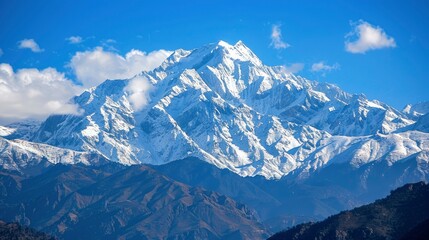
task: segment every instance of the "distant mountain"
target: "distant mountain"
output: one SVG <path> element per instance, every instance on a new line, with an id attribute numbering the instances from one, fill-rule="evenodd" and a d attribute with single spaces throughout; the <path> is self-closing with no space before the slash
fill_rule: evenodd
<path id="1" fill-rule="evenodd" d="M 19 239 L 26 240 L 55 240 L 55 238 L 44 233 L 39 232 L 33 229 L 23 226 L 20 225 L 16 223 L 7 223 L 0 220 L 0 240 L 21 240 Z"/>
<path id="2" fill-rule="evenodd" d="M 133 166 L 122 169 L 121 167 L 93 167 L 74 165 L 66 166 L 59 164 L 51 167 L 45 173 L 31 177 L 27 177 L 4 171 L 0 175 L 0 218 L 8 220 L 14 220 L 65 239 L 189 239 L 264 239 L 267 235 L 262 225 L 257 222 L 254 212 L 243 205 L 226 196 L 199 188 L 190 187 L 184 184 L 172 180 L 146 166 Z"/>
<path id="3" fill-rule="evenodd" d="M 295 240 L 304 239 L 317 239 L 321 240 L 326 239 L 340 239 L 344 240 L 353 239 L 400 239 L 407 236 L 422 236 L 423 231 L 422 226 L 427 226 L 427 221 L 429 218 L 429 206 L 427 202 L 429 198 L 429 187 L 426 183 L 420 182 L 421 183 L 408 184 L 391 192 L 389 196 L 374 203 L 364 206 L 332 216 L 323 221 L 315 223 L 308 223 L 299 225 L 283 232 L 278 233 L 269 238 L 270 240 L 285 239 Z M 416 239 L 414 238 L 404 238 L 407 239 Z"/>
<path id="4" fill-rule="evenodd" d="M 403 110 L 403 112 L 416 121 L 415 124 L 411 125 L 403 129 L 408 130 L 416 130 L 424 132 L 429 132 L 429 101 L 427 102 L 422 102 L 415 104 L 410 104 L 406 106 Z"/>
<path id="5" fill-rule="evenodd" d="M 425 102 L 421 102 L 416 104 L 409 104 L 402 110 L 403 112 L 411 117 L 417 118 L 421 116 L 429 113 L 429 101 Z"/>

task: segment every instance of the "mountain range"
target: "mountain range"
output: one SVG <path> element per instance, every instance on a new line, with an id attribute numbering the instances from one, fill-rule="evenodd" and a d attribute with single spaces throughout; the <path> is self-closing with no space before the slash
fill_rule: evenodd
<path id="1" fill-rule="evenodd" d="M 86 90 L 70 101 L 80 109 L 79 114 L 53 115 L 42 121 L 24 121 L 0 127 L 0 163 L 3 170 L 27 177 L 44 176 L 54 164 L 67 164 L 97 168 L 116 163 L 129 167 L 133 173 L 121 172 L 125 181 L 127 174 L 135 174 L 161 185 L 175 186 L 177 198 L 204 198 L 211 199 L 205 209 L 216 209 L 219 219 L 233 211 L 242 223 L 250 221 L 244 237 L 255 231 L 273 232 L 308 220 L 319 220 L 340 211 L 352 208 L 385 196 L 393 189 L 410 182 L 429 181 L 429 102 L 408 105 L 401 111 L 377 100 L 370 100 L 362 94 L 350 94 L 331 84 L 309 80 L 291 73 L 283 66 L 266 66 L 241 40 L 234 45 L 221 41 L 188 51 L 181 49 L 174 51 L 157 69 L 141 73 L 131 79 L 107 80 L 95 87 Z M 88 204 L 101 204 L 100 200 L 87 198 L 104 195 L 100 191 L 112 191 L 104 186 L 103 180 L 118 185 L 118 191 L 134 191 L 145 186 L 138 176 L 136 184 L 130 190 L 115 172 L 116 180 L 92 179 L 93 192 L 75 193 Z M 199 236 L 221 236 L 221 232 L 233 231 L 233 227 L 220 226 L 216 229 L 198 231 Z M 231 209 L 220 209 L 219 197 L 212 194 L 230 198 Z M 121 224 L 143 227 L 145 219 L 129 221 L 119 217 Z M 253 211 L 253 218 L 239 207 L 241 203 Z M 116 199 L 115 192 L 105 192 L 109 199 L 105 204 Z M 157 192 L 168 202 L 169 192 Z M 168 178 L 168 184 L 158 177 L 157 173 Z M 33 224 L 39 229 L 50 228 L 37 223 Z M 60 234 L 73 234 L 73 230 L 65 230 Z M 153 178 L 147 177 L 153 173 L 144 166 L 154 170 Z M 135 201 L 140 202 L 143 197 L 137 195 Z M 213 191 L 206 196 L 204 191 L 198 189 Z M 91 214 L 83 214 L 89 218 L 83 221 L 90 221 Z M 67 189 L 73 193 L 81 188 Z M 117 225 L 109 225 L 112 232 Z M 49 233 L 60 230 L 49 229 Z M 73 206 L 79 211 L 81 206 Z M 119 233 L 128 236 L 126 231 Z"/>
<path id="2" fill-rule="evenodd" d="M 201 188 L 189 186 L 171 179 L 147 166 L 134 166 L 123 168 L 114 164 L 100 167 L 89 167 L 81 164 L 71 165 L 58 164 L 53 166 L 49 166 L 44 173 L 31 176 L 25 176 L 16 172 L 0 171 L 0 218 L 21 223 L 49 233 L 62 239 L 262 239 L 269 237 L 263 226 L 258 222 L 254 211 L 224 195 Z"/>

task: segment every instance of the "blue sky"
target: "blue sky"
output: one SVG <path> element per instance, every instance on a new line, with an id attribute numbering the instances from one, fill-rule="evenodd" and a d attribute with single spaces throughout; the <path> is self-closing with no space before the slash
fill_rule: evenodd
<path id="1" fill-rule="evenodd" d="M 352 93 L 363 93 L 371 99 L 378 99 L 401 110 L 405 104 L 429 100 L 428 94 L 429 86 L 429 3 L 425 1 L 279 1 L 162 1 L 19 1 L 0 0 L 0 63 L 9 64 L 16 73 L 21 69 L 36 68 L 40 70 L 50 67 L 55 68 L 58 73 L 65 73 L 64 79 L 82 83 L 71 64 L 71 60 L 79 52 L 90 52 L 102 48 L 104 53 L 109 52 L 123 56 L 133 48 L 147 53 L 161 49 L 174 50 L 179 48 L 190 49 L 196 48 L 208 43 L 224 40 L 232 44 L 241 40 L 257 54 L 265 64 L 293 66 L 302 68 L 297 74 L 313 80 L 331 82 Z M 361 53 L 346 51 L 346 35 L 354 30 L 359 24 L 367 24 L 385 36 L 385 42 L 374 49 L 358 49 Z M 281 33 L 279 41 L 289 47 L 276 49 L 272 42 L 273 27 Z M 353 36 L 348 41 L 354 41 L 359 36 Z"/>

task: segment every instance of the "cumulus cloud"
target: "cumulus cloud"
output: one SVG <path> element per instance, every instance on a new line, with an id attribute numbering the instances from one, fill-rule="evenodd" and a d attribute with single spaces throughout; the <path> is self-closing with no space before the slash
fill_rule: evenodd
<path id="1" fill-rule="evenodd" d="M 351 32 L 346 35 L 345 48 L 347 52 L 354 53 L 365 53 L 366 51 L 384 48 L 392 48 L 396 47 L 396 44 L 394 38 L 389 36 L 385 33 L 383 29 L 378 26 L 374 26 L 362 20 L 355 23 L 350 24 L 355 28 Z"/>
<path id="2" fill-rule="evenodd" d="M 297 73 L 303 70 L 304 66 L 304 64 L 302 63 L 294 63 L 290 65 L 284 65 L 283 67 L 287 72 L 292 73 Z"/>
<path id="3" fill-rule="evenodd" d="M 70 36 L 70 37 L 65 39 L 71 44 L 78 44 L 82 42 L 83 41 L 82 37 L 78 36 Z"/>
<path id="4" fill-rule="evenodd" d="M 148 53 L 133 49 L 124 56 L 113 52 L 103 50 L 103 47 L 97 47 L 90 51 L 78 52 L 73 56 L 69 65 L 75 74 L 78 80 L 82 83 L 84 87 L 90 87 L 95 86 L 108 79 L 128 79 L 133 77 L 143 71 L 147 71 L 152 70 L 160 65 L 172 52 L 163 50 L 155 51 Z"/>
<path id="5" fill-rule="evenodd" d="M 78 107 L 69 103 L 69 99 L 82 90 L 76 86 L 61 73 L 52 68 L 47 68 L 43 70 L 33 69 L 21 69 L 15 72 L 11 65 L 4 63 L 0 65 L 0 121 L 4 122 L 8 122 L 26 118 L 43 119 L 52 114 L 79 114 Z"/>
<path id="6" fill-rule="evenodd" d="M 280 25 L 273 25 L 272 27 L 271 38 L 271 42 L 270 46 L 274 47 L 276 49 L 284 49 L 289 47 L 290 45 L 282 40 L 282 36 L 280 27 L 282 26 Z"/>
<path id="7" fill-rule="evenodd" d="M 45 50 L 43 49 L 41 49 L 37 43 L 36 43 L 34 39 L 24 39 L 18 42 L 18 47 L 21 49 L 29 49 L 33 52 L 41 52 Z"/>
<path id="8" fill-rule="evenodd" d="M 322 61 L 312 64 L 311 71 L 314 72 L 319 72 L 323 71 L 324 72 L 328 72 L 330 71 L 339 69 L 340 65 L 337 63 L 336 63 L 332 65 L 325 64 L 325 62 Z"/>
<path id="9" fill-rule="evenodd" d="M 132 106 L 135 111 L 139 111 L 145 107 L 149 101 L 149 92 L 152 88 L 152 86 L 148 79 L 144 77 L 140 76 L 137 76 L 132 79 L 131 79 L 129 83 L 125 89 L 128 93 L 128 99 L 130 102 Z"/>

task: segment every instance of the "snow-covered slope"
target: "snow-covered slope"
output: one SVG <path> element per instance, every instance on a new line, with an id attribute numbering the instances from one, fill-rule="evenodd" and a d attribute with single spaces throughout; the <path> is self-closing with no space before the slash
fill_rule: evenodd
<path id="1" fill-rule="evenodd" d="M 0 136 L 2 137 L 10 135 L 15 131 L 15 129 L 8 127 L 4 126 L 0 126 Z"/>
<path id="2" fill-rule="evenodd" d="M 356 168 L 374 162 L 385 162 L 387 166 L 391 166 L 412 156 L 416 159 L 416 169 L 421 172 L 423 176 L 429 177 L 429 134 L 418 131 L 408 131 L 406 132 L 398 133 L 383 135 L 385 134 L 378 134 L 371 136 L 354 137 L 338 136 L 334 136 L 326 140 L 321 142 L 321 146 L 312 153 L 308 158 L 312 160 L 310 164 L 297 169 L 297 173 L 304 176 L 316 170 L 321 166 L 325 166 L 329 164 L 347 163 Z M 407 169 L 410 171 L 415 169 Z"/>
<path id="3" fill-rule="evenodd" d="M 335 85 L 310 81 L 287 72 L 283 67 L 269 67 L 262 64 L 255 54 L 240 41 L 233 46 L 221 41 L 216 44 L 212 44 L 190 52 L 183 52 L 175 53 L 159 68 L 149 73 L 144 73 L 156 86 L 161 82 L 170 84 L 186 70 L 192 70 L 200 77 L 210 90 L 218 94 L 222 99 L 236 103 L 244 103 L 260 113 L 278 116 L 282 119 L 301 124 L 308 124 L 331 133 L 341 135 L 366 135 L 373 134 L 379 131 L 387 133 L 413 123 L 404 114 L 378 101 L 370 101 L 362 95 L 354 95 L 344 92 Z"/>
<path id="4" fill-rule="evenodd" d="M 5 126 L 0 126 L 0 136 L 9 139 L 18 139 L 27 140 L 33 136 L 38 129 L 41 123 L 40 121 L 34 120 L 23 120 L 25 121 L 21 121 L 9 124 Z"/>
<path id="5" fill-rule="evenodd" d="M 263 175 L 268 178 L 278 178 L 293 172 L 310 172 L 334 162 L 342 155 L 344 160 L 354 163 L 389 159 L 385 156 L 396 155 L 395 149 L 401 149 L 400 158 L 428 150 L 428 146 L 420 143 L 427 140 L 427 135 L 406 133 L 395 135 L 390 133 L 415 123 L 407 115 L 378 101 L 370 101 L 365 96 L 346 93 L 334 85 L 311 81 L 287 72 L 285 68 L 264 66 L 257 56 L 240 41 L 234 45 L 221 41 L 192 51 L 177 50 L 158 68 L 150 72 L 144 72 L 137 77 L 149 80 L 152 85 L 148 103 L 143 109 L 135 111 L 130 97 L 129 80 L 109 80 L 73 99 L 85 112 L 80 116 L 65 115 L 49 117 L 41 126 L 31 140 L 77 151 L 93 151 L 109 159 L 126 164 L 148 163 L 161 164 L 194 155 L 221 168 L 227 168 L 243 176 Z M 369 156 L 363 154 L 375 140 L 382 148 L 384 155 L 373 154 Z M 415 143 L 418 148 L 401 148 L 403 142 L 401 138 Z M 385 134 L 390 137 L 381 138 Z M 362 152 L 362 156 L 354 153 Z"/>
<path id="6" fill-rule="evenodd" d="M 420 116 L 416 122 L 416 123 L 411 126 L 411 130 L 412 129 L 424 132 L 429 132 L 429 113 L 426 114 L 421 116 Z"/>
<path id="7" fill-rule="evenodd" d="M 28 168 L 33 168 L 39 164 L 45 165 L 48 164 L 55 164 L 59 163 L 66 164 L 74 164 L 81 163 L 87 165 L 96 164 L 107 161 L 103 158 L 92 153 L 75 151 L 67 149 L 64 149 L 44 144 L 30 142 L 23 140 L 8 140 L 0 136 L 0 164 L 1 168 L 10 170 L 21 171 Z"/>

